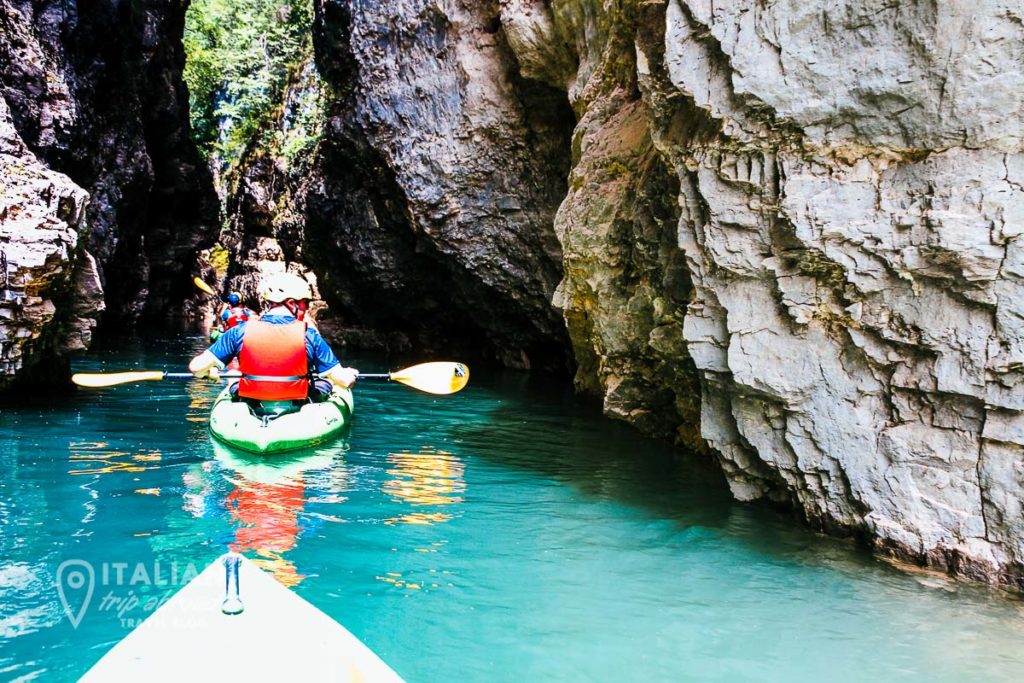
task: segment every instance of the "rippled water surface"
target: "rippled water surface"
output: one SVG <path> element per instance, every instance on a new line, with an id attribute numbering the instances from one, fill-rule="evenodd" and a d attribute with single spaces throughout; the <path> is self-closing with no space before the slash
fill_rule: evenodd
<path id="1" fill-rule="evenodd" d="M 205 425 L 216 384 L 172 381 L 87 391 L 48 404 L 27 400 L 0 413 L 0 680 L 75 680 L 174 588 L 167 587 L 232 547 L 257 560 L 287 585 L 349 628 L 409 681 L 685 681 L 1024 680 L 1024 612 L 1020 601 L 986 589 L 898 571 L 843 543 L 811 533 L 783 515 L 732 502 L 720 477 L 703 467 L 677 464 L 669 451 L 581 407 L 561 388 L 512 374 L 475 378 L 462 394 L 436 399 L 399 386 L 364 383 L 357 389 L 357 418 L 347 440 L 301 456 L 268 463 L 213 446 Z M 82 360 L 80 370 L 181 367 L 200 342 L 188 340 L 139 344 Z M 93 566 L 97 586 L 75 629 L 54 586 L 59 565 L 71 559 Z M 64 596 L 74 614 L 84 602 L 84 588 L 67 587 Z"/>

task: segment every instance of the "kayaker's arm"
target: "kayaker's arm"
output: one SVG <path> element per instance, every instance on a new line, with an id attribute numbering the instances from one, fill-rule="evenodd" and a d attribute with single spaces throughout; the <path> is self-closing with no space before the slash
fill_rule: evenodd
<path id="1" fill-rule="evenodd" d="M 212 353 L 208 349 L 193 358 L 188 367 L 189 371 L 198 377 L 206 377 L 211 376 L 216 377 L 222 365 L 221 361 Z"/>
<path id="2" fill-rule="evenodd" d="M 359 372 L 353 368 L 343 367 L 339 364 L 320 375 L 333 383 L 342 387 L 347 388 L 351 387 L 355 382 Z"/>

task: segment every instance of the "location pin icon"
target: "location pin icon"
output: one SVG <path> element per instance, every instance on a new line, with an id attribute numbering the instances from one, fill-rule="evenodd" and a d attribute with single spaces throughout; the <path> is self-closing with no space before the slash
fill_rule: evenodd
<path id="1" fill-rule="evenodd" d="M 56 586 L 61 603 L 74 629 L 78 627 L 90 603 L 95 587 L 95 573 L 91 564 L 84 560 L 75 559 L 63 561 L 58 567 L 56 578 Z M 75 605 L 80 601 L 80 605 L 76 609 Z"/>

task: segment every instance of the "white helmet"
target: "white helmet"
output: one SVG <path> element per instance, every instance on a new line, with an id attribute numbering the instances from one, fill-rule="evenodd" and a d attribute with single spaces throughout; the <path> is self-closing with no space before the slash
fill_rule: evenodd
<path id="1" fill-rule="evenodd" d="M 292 273 L 283 272 L 267 276 L 261 283 L 260 292 L 262 299 L 272 303 L 281 303 L 289 299 L 302 300 L 312 300 L 312 291 L 308 282 L 301 277 Z"/>

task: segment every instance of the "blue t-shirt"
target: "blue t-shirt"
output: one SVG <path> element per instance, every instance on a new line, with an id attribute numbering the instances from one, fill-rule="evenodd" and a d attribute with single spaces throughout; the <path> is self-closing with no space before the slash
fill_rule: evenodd
<path id="1" fill-rule="evenodd" d="M 320 334 L 313 327 L 307 327 L 305 335 L 305 344 L 309 366 L 315 373 L 322 373 L 341 364 L 330 347 Z M 224 332 L 208 350 L 222 362 L 227 364 L 239 353 L 242 347 L 242 339 L 247 323 L 241 322 L 234 327 Z M 296 317 L 289 315 L 265 315 L 259 320 L 272 324 L 288 324 L 296 321 Z"/>

